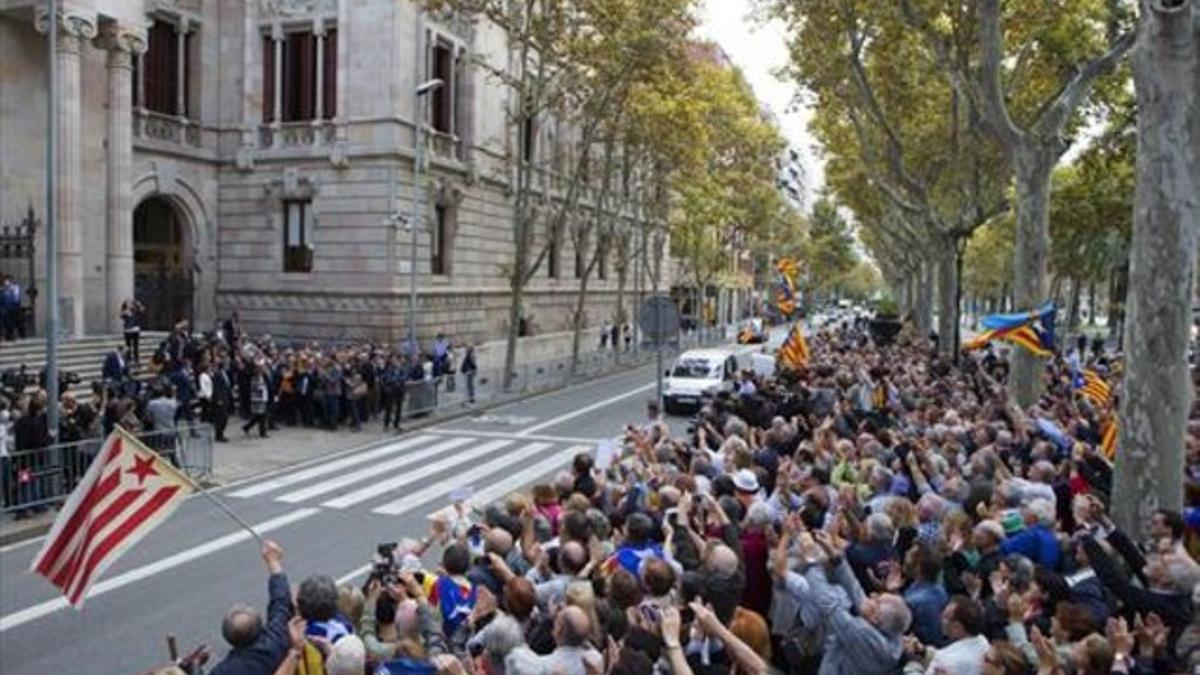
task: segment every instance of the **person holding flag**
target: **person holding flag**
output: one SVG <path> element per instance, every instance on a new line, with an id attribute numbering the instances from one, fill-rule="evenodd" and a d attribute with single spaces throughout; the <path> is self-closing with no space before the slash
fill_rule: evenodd
<path id="1" fill-rule="evenodd" d="M 795 371 L 806 367 L 809 359 L 809 349 L 803 333 L 803 321 L 796 321 L 784 342 L 781 346 L 778 353 L 779 364 L 783 369 Z"/>

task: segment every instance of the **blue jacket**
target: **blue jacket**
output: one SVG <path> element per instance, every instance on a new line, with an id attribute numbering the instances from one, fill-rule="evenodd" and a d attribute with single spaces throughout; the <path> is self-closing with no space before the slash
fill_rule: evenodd
<path id="1" fill-rule="evenodd" d="M 285 573 L 272 574 L 268 579 L 269 600 L 266 620 L 262 630 L 255 642 L 250 646 L 231 650 L 223 660 L 211 671 L 210 675 L 270 675 L 274 673 L 290 648 L 290 639 L 287 625 L 292 615 L 292 603 L 289 585 Z"/>
<path id="2" fill-rule="evenodd" d="M 123 380 L 128 372 L 128 364 L 124 362 L 115 352 L 110 352 L 105 358 L 102 371 L 104 379 L 109 380 Z"/>
<path id="3" fill-rule="evenodd" d="M 936 583 L 915 582 L 905 590 L 903 597 L 912 614 L 912 632 L 925 645 L 940 647 L 946 643 L 941 626 L 941 613 L 949 601 L 949 597 L 943 585 Z"/>
<path id="4" fill-rule="evenodd" d="M 1059 567 L 1061 555 L 1061 547 L 1053 532 L 1041 524 L 1036 524 L 1009 537 L 1002 543 L 1001 550 L 1004 554 L 1018 553 L 1028 558 L 1034 563 L 1056 571 Z"/>

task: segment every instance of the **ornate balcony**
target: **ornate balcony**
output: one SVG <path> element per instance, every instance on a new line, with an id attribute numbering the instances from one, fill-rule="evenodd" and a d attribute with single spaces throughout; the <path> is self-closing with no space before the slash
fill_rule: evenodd
<path id="1" fill-rule="evenodd" d="M 199 148 L 202 142 L 201 130 L 198 124 L 185 118 L 163 114 L 139 108 L 133 110 L 132 123 L 134 138 Z"/>
<path id="2" fill-rule="evenodd" d="M 259 148 L 264 149 L 281 149 L 332 146 L 336 139 L 336 127 L 328 121 L 304 121 L 279 124 L 260 125 L 259 130 Z"/>

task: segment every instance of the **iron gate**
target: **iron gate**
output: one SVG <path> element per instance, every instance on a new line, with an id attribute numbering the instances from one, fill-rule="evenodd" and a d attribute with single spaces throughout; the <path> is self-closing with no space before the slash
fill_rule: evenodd
<path id="1" fill-rule="evenodd" d="M 19 330 L 22 337 L 32 335 L 35 324 L 34 310 L 38 291 L 36 284 L 35 269 L 36 233 L 41 223 L 36 218 L 31 205 L 20 223 L 0 226 L 0 276 L 7 275 L 20 285 L 22 292 L 21 320 L 19 324 Z"/>
<path id="2" fill-rule="evenodd" d="M 140 273 L 135 275 L 135 297 L 144 305 L 143 328 L 150 330 L 172 330 L 180 320 L 192 321 L 193 287 L 193 279 L 191 274 L 173 270 L 159 269 L 152 273 Z"/>

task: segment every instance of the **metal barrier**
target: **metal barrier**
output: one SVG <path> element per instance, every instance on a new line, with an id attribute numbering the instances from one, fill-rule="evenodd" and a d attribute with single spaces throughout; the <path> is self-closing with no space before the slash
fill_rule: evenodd
<path id="1" fill-rule="evenodd" d="M 98 437 L 71 443 L 59 444 L 43 448 L 13 452 L 8 457 L 0 458 L 0 513 L 19 512 L 48 506 L 64 501 L 82 478 L 102 446 L 104 439 Z M 203 480 L 211 475 L 213 459 L 213 429 L 209 424 L 183 426 L 173 430 L 134 434 L 138 439 L 197 481 Z"/>
<path id="2" fill-rule="evenodd" d="M 408 418 L 426 416 L 436 411 L 467 407 L 485 407 L 523 396 L 550 390 L 625 369 L 643 366 L 654 362 L 656 355 L 651 349 L 644 347 L 638 351 L 609 349 L 589 351 L 580 354 L 577 366 L 572 371 L 570 355 L 519 365 L 514 369 L 511 387 L 506 391 L 504 387 L 503 368 L 482 369 L 470 376 L 463 373 L 446 374 L 427 379 L 406 382 L 403 409 L 403 417 Z M 725 344 L 724 338 L 718 334 L 706 336 L 703 342 L 697 334 L 679 336 L 678 347 L 673 346 L 664 351 L 664 360 L 671 360 L 680 352 L 701 346 Z"/>

